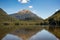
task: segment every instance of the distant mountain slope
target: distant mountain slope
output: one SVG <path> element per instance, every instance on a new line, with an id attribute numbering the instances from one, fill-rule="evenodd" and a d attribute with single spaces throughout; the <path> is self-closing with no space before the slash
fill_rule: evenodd
<path id="1" fill-rule="evenodd" d="M 53 18 L 55 20 L 60 20 L 60 10 L 59 10 L 57 11 L 53 14 L 53 15 L 46 19 L 47 20 Z"/>
<path id="2" fill-rule="evenodd" d="M 44 21 L 47 21 L 49 24 L 54 25 L 60 25 L 60 10 L 57 11 L 51 16 Z"/>
<path id="3" fill-rule="evenodd" d="M 16 28 L 19 28 L 14 25 L 16 23 L 13 23 L 18 21 L 18 20 L 8 15 L 4 10 L 0 8 L 0 40 L 7 34 L 12 31 L 18 29 Z"/>
<path id="4" fill-rule="evenodd" d="M 32 12 L 28 10 L 24 9 L 24 10 L 17 12 L 19 13 L 11 14 L 11 16 L 21 20 L 42 20 L 42 18 L 40 18 L 35 14 Z"/>
<path id="5" fill-rule="evenodd" d="M 0 8 L 0 22 L 9 21 L 16 21 L 16 19 L 8 15 L 4 10 Z"/>

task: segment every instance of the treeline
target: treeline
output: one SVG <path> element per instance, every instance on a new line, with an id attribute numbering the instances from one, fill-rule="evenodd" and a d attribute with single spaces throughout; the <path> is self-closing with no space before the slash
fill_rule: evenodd
<path id="1" fill-rule="evenodd" d="M 17 25 L 56 25 L 60 26 L 60 18 L 56 20 L 52 18 L 51 18 L 47 20 L 49 21 L 48 22 L 44 21 L 43 22 L 39 21 L 39 22 L 28 21 L 24 22 L 26 21 L 19 22 L 16 22 L 12 24 Z M 10 25 L 12 23 L 7 22 L 8 23 L 3 23 L 3 25 Z"/>
<path id="2" fill-rule="evenodd" d="M 52 18 L 48 20 L 50 26 L 51 25 L 60 25 L 60 18 L 56 20 Z"/>

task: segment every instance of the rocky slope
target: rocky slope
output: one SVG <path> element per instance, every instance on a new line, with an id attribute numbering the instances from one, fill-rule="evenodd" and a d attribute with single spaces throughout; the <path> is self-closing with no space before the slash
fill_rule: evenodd
<path id="1" fill-rule="evenodd" d="M 10 16 L 14 17 L 20 20 L 41 20 L 43 19 L 39 17 L 35 14 L 29 10 L 23 9 L 25 10 L 22 10 L 17 13 L 11 14 Z"/>

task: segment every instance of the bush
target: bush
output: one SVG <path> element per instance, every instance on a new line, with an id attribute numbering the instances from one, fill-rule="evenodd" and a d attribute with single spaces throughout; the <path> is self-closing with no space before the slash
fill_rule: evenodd
<path id="1" fill-rule="evenodd" d="M 9 25 L 9 23 L 2 23 L 5 25 Z"/>
<path id="2" fill-rule="evenodd" d="M 15 25 L 19 25 L 19 23 L 15 23 Z"/>
<path id="3" fill-rule="evenodd" d="M 35 25 L 40 25 L 40 23 L 36 23 Z"/>

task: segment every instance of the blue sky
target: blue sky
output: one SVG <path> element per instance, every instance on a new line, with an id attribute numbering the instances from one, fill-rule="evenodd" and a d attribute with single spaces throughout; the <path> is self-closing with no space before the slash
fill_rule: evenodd
<path id="1" fill-rule="evenodd" d="M 4 9 L 8 14 L 12 14 L 24 9 L 27 9 L 32 11 L 40 17 L 44 18 L 44 19 L 50 16 L 55 12 L 60 9 L 60 0 L 0 0 L 0 8 Z"/>

